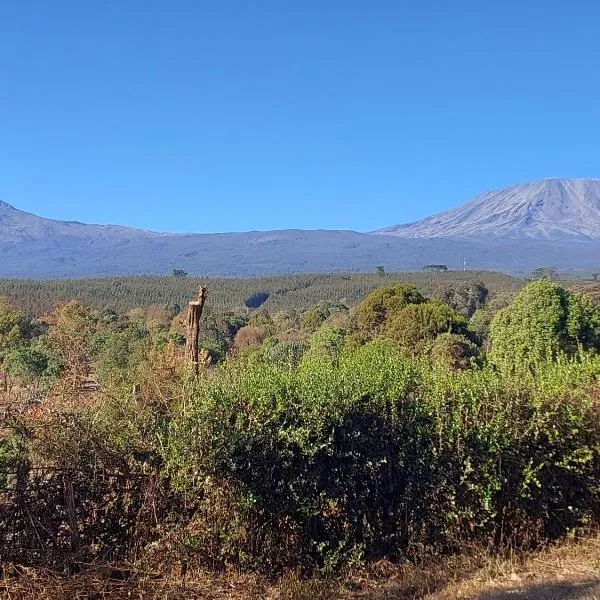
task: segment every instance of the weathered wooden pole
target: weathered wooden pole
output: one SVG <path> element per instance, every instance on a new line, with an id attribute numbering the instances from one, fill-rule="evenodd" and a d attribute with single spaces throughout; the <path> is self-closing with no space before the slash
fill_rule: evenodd
<path id="1" fill-rule="evenodd" d="M 198 300 L 188 302 L 187 335 L 187 352 L 193 367 L 195 376 L 199 374 L 199 330 L 200 320 L 206 298 L 207 289 L 203 286 L 199 286 Z"/>

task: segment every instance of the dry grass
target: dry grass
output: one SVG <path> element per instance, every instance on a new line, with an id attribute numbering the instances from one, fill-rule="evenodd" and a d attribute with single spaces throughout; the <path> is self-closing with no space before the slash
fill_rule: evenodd
<path id="1" fill-rule="evenodd" d="M 531 556 L 510 560 L 492 562 L 465 580 L 455 582 L 440 592 L 431 596 L 428 600 L 451 600 L 458 598 L 477 600 L 508 600 L 516 598 L 526 598 L 532 600 L 600 600 L 600 535 L 589 539 L 568 541 Z"/>
<path id="2" fill-rule="evenodd" d="M 197 573 L 183 580 L 179 577 L 119 570 L 113 567 L 90 567 L 80 574 L 68 577 L 40 569 L 5 567 L 0 584 L 0 598 L 11 600 L 67 600 L 72 599 L 117 600 L 336 600 L 452 600 L 459 598 L 467 600 L 511 600 L 515 598 L 535 600 L 600 600 L 600 535 L 582 540 L 571 540 L 532 555 L 508 558 L 496 558 L 475 552 L 458 557 L 425 561 L 421 564 L 394 564 L 383 561 L 339 579 L 326 581 L 315 579 L 303 581 L 294 574 L 288 574 L 274 584 L 261 577 L 234 573 L 222 574 Z"/>

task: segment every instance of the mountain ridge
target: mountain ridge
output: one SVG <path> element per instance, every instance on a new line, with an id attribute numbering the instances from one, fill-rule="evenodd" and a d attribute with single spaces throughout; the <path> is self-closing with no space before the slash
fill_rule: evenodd
<path id="1" fill-rule="evenodd" d="M 396 225 L 378 230 L 373 233 L 403 237 L 485 238 L 490 235 L 494 237 L 551 239 L 558 240 L 573 238 L 600 240 L 600 179 L 566 178 L 546 178 L 486 192 L 459 206 L 411 223 Z"/>
<path id="2" fill-rule="evenodd" d="M 600 180 L 573 180 L 550 178 L 488 192 L 455 208 L 419 221 L 369 233 L 360 233 L 349 230 L 302 230 L 296 229 L 226 233 L 161 233 L 117 225 L 100 225 L 48 219 L 22 211 L 5 202 L 0 202 L 0 277 L 33 278 L 97 277 L 114 275 L 169 274 L 174 268 L 183 269 L 191 274 L 218 276 L 242 276 L 329 272 L 372 271 L 377 264 L 389 271 L 420 270 L 425 264 L 445 264 L 451 269 L 462 269 L 465 259 L 469 268 L 499 270 L 511 273 L 527 273 L 540 265 L 552 265 L 562 270 L 597 270 L 600 266 Z"/>

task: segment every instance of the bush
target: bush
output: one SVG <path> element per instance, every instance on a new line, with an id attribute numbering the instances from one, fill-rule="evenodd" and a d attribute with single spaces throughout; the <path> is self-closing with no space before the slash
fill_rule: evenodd
<path id="1" fill-rule="evenodd" d="M 265 338 L 265 334 L 261 328 L 247 325 L 241 328 L 236 334 L 234 340 L 233 347 L 238 350 L 250 347 L 261 345 Z"/>
<path id="2" fill-rule="evenodd" d="M 451 551 L 467 540 L 477 539 L 495 543 L 533 541 L 562 534 L 591 516 L 599 517 L 600 437 L 598 396 L 584 391 L 600 368 L 597 358 L 549 365 L 543 373 L 515 380 L 490 369 L 450 372 L 404 359 L 386 343 L 376 342 L 342 354 L 337 362 L 306 358 L 298 369 L 282 367 L 256 359 L 224 366 L 212 378 L 200 382 L 171 426 L 166 447 L 167 470 L 175 485 L 195 501 L 198 529 L 192 545 L 203 550 L 196 558 L 215 564 L 235 563 L 241 568 L 280 569 L 292 567 L 329 569 L 367 559 L 406 554 L 425 547 Z"/>

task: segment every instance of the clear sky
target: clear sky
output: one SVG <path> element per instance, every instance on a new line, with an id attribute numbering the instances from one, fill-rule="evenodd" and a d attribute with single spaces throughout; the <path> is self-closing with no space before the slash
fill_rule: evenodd
<path id="1" fill-rule="evenodd" d="M 0 2 L 0 198 L 21 209 L 54 218 L 129 225 L 167 231 L 225 231 L 282 228 L 342 228 L 363 231 L 416 219 L 455 205 L 485 190 L 542 177 L 600 177 L 600 6 L 596 0 L 447 1 L 359 0 L 83 1 Z"/>

